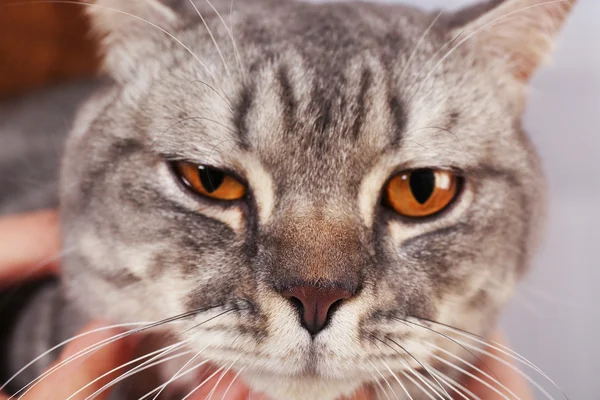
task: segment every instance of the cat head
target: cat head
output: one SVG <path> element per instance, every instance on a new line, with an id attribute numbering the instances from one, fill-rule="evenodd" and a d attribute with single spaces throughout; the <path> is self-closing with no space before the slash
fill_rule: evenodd
<path id="1" fill-rule="evenodd" d="M 485 336 L 527 266 L 537 238 L 544 207 L 544 184 L 539 162 L 520 124 L 529 79 L 551 50 L 553 40 L 575 0 L 549 2 L 538 0 L 490 1 L 455 12 L 430 13 L 406 6 L 360 3 L 312 4 L 288 1 L 253 1 L 177 2 L 100 0 L 88 8 L 96 30 L 102 35 L 107 69 L 116 85 L 91 100 L 82 111 L 68 142 L 62 173 L 61 208 L 65 250 L 65 284 L 72 297 L 91 315 L 117 322 L 154 321 L 183 314 L 187 317 L 161 327 L 188 342 L 190 347 L 220 365 L 232 364 L 260 388 L 276 395 L 300 386 L 309 398 L 332 398 L 380 375 L 434 364 L 449 351 L 466 357 L 457 343 L 438 333 L 447 325 Z"/>

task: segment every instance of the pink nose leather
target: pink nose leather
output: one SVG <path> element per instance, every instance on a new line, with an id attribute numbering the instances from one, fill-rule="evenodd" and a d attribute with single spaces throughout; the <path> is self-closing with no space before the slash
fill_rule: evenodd
<path id="1" fill-rule="evenodd" d="M 313 336 L 321 331 L 326 325 L 333 305 L 340 301 L 348 299 L 353 296 L 351 292 L 343 289 L 333 288 L 322 288 L 315 286 L 297 286 L 288 290 L 282 291 L 282 295 L 289 299 L 295 299 L 301 303 L 302 309 L 302 317 L 303 325 Z"/>

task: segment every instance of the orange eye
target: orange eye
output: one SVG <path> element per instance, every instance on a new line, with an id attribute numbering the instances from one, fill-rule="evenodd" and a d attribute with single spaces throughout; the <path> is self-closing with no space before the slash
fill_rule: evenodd
<path id="1" fill-rule="evenodd" d="M 186 185 L 195 192 L 204 196 L 218 200 L 229 201 L 233 201 L 243 198 L 246 194 L 246 189 L 244 185 L 230 175 L 211 167 L 184 162 L 177 162 L 175 165 L 175 171 Z"/>
<path id="2" fill-rule="evenodd" d="M 450 172 L 441 170 L 425 169 L 418 169 L 411 171 L 403 172 L 393 178 L 387 185 L 385 195 L 385 202 L 399 214 L 409 217 L 424 217 L 432 215 L 441 211 L 448 206 L 455 196 L 457 192 L 458 180 L 457 176 Z"/>

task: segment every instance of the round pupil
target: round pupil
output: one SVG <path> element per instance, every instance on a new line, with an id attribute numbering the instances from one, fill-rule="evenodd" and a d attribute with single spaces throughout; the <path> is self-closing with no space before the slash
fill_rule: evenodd
<path id="1" fill-rule="evenodd" d="M 222 184 L 225 178 L 225 174 L 216 170 L 209 168 L 203 167 L 199 167 L 199 176 L 202 183 L 207 192 L 211 193 L 217 190 Z"/>
<path id="2" fill-rule="evenodd" d="M 430 169 L 424 169 L 420 170 L 417 170 L 411 173 L 409 180 L 410 186 L 414 197 L 420 204 L 424 204 L 431 196 L 434 190 L 435 186 L 435 177 L 434 172 Z"/>

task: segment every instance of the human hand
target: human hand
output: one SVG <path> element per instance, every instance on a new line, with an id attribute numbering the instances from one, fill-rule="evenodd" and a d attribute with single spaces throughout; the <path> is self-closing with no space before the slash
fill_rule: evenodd
<path id="1" fill-rule="evenodd" d="M 0 218 L 0 288 L 9 284 L 50 274 L 56 273 L 60 267 L 58 261 L 60 249 L 59 232 L 56 212 L 51 210 Z M 27 400 L 65 399 L 85 386 L 90 385 L 76 395 L 73 400 L 85 399 L 117 375 L 107 373 L 127 362 L 132 357 L 135 340 L 125 338 L 113 342 L 73 362 L 67 363 L 34 386 L 23 398 Z M 516 372 L 493 357 L 512 363 L 511 359 L 505 354 L 493 348 L 488 348 L 490 355 L 480 358 L 478 367 L 500 381 L 521 400 L 533 400 L 532 395 L 523 378 Z M 191 400 L 205 400 L 212 392 L 212 398 L 220 399 L 227 395 L 226 400 L 265 400 L 264 396 L 253 393 L 231 372 L 222 377 L 218 373 L 195 392 Z M 115 329 L 101 329 L 102 325 L 96 322 L 83 329 L 87 331 L 93 330 L 97 332 L 82 336 L 67 345 L 55 365 L 69 358 L 81 350 L 119 334 Z M 462 384 L 481 400 L 500 400 L 504 398 L 479 380 L 490 382 L 487 378 L 473 371 L 475 378 L 470 378 Z M 373 391 L 368 388 L 362 388 L 348 400 L 374 400 Z M 491 337 L 494 342 L 504 344 L 505 340 L 498 333 Z M 109 391 L 105 391 L 97 398 L 104 399 L 108 398 Z M 0 393 L 0 400 L 7 400 L 9 397 Z"/>
<path id="2" fill-rule="evenodd" d="M 0 217 L 0 288 L 22 281 L 57 273 L 59 266 L 60 243 L 56 211 L 48 210 L 18 215 Z M 133 352 L 132 340 L 127 338 L 107 344 L 100 350 L 69 363 L 65 362 L 63 366 L 36 384 L 22 397 L 26 400 L 65 399 L 87 384 L 127 361 Z M 80 351 L 121 333 L 114 329 L 103 329 L 101 324 L 96 322 L 87 326 L 84 331 L 95 331 L 69 343 L 63 350 L 59 358 L 50 368 L 57 366 Z M 73 400 L 84 399 L 93 393 L 115 376 L 107 375 L 80 392 Z M 98 399 L 108 399 L 109 390 L 100 395 Z M 0 393 L 0 400 L 6 400 L 10 398 L 5 394 Z"/>
<path id="3" fill-rule="evenodd" d="M 0 289 L 18 281 L 27 280 L 55 273 L 58 271 L 58 258 L 60 251 L 60 239 L 57 213 L 53 210 L 44 210 L 25 214 L 0 216 Z"/>

